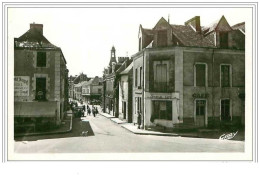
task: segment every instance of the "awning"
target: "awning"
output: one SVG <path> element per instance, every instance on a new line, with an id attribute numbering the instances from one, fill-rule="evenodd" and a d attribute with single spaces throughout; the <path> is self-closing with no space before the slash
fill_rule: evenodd
<path id="1" fill-rule="evenodd" d="M 17 117 L 55 117 L 56 115 L 57 103 L 54 101 L 48 101 L 46 102 L 15 102 L 14 105 L 14 116 Z"/>

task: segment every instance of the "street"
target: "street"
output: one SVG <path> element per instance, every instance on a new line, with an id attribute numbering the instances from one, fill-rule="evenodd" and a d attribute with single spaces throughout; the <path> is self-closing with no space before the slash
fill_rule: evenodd
<path id="1" fill-rule="evenodd" d="M 117 124 L 106 118 L 100 115 L 93 117 L 93 115 L 81 118 L 75 118 L 73 121 L 73 127 L 72 132 L 64 134 L 52 135 L 33 136 L 22 138 L 17 138 L 14 145 L 14 152 L 21 153 L 82 153 L 91 152 L 98 153 L 102 152 L 106 153 L 113 152 L 244 152 L 244 142 L 240 141 L 223 141 L 216 139 L 205 139 L 197 138 L 177 137 L 163 136 L 141 135 L 136 135 L 121 127 Z M 86 137 L 81 135 L 83 131 L 88 131 L 88 135 Z"/>

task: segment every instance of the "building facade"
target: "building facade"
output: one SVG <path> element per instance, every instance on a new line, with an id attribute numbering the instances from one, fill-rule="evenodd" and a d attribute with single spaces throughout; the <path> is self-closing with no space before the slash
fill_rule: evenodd
<path id="1" fill-rule="evenodd" d="M 61 49 L 50 43 L 43 35 L 43 24 L 30 24 L 30 29 L 24 34 L 18 38 L 14 38 L 14 118 L 15 126 L 32 123 L 37 125 L 46 126 L 52 124 L 60 124 L 65 114 L 68 102 L 68 81 L 67 83 L 68 75 L 68 70 L 66 66 L 66 61 Z"/>
<path id="2" fill-rule="evenodd" d="M 87 81 L 82 84 L 82 97 L 84 102 L 91 104 L 100 104 L 101 102 L 101 98 L 103 90 L 103 79 L 97 76 L 91 79 L 92 80 Z"/>
<path id="3" fill-rule="evenodd" d="M 118 117 L 119 111 L 118 112 L 119 106 L 118 102 L 119 98 L 119 94 L 118 81 L 120 71 L 117 71 L 128 57 L 118 57 L 118 62 L 116 59 L 116 51 L 114 45 L 111 50 L 111 55 L 109 64 L 107 68 L 105 68 L 103 76 L 103 98 L 102 96 L 103 102 L 102 101 L 103 107 L 103 111 L 112 115 L 116 117 Z"/>
<path id="4" fill-rule="evenodd" d="M 157 125 L 172 128 L 182 126 L 207 127 L 216 127 L 238 125 L 244 125 L 244 107 L 245 85 L 245 55 L 244 48 L 245 33 L 241 27 L 237 29 L 230 26 L 224 16 L 219 20 L 208 27 L 202 27 L 200 24 L 200 17 L 197 16 L 185 22 L 185 25 L 172 25 L 162 17 L 153 29 L 144 29 L 140 24 L 139 33 L 139 52 L 133 56 L 133 122 L 137 123 L 138 110 L 142 115 L 142 127 L 157 126 Z"/>
<path id="5" fill-rule="evenodd" d="M 132 122 L 132 82 L 133 68 L 132 59 L 127 59 L 120 68 L 121 69 L 122 69 L 119 74 L 119 81 L 118 85 L 119 89 L 119 118 L 122 120 L 124 120 L 130 123 Z"/>

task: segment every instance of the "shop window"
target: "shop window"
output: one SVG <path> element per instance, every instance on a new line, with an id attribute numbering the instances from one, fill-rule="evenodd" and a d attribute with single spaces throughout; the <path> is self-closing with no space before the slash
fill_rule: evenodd
<path id="1" fill-rule="evenodd" d="M 225 99 L 221 100 L 221 120 L 228 120 L 232 119 L 229 117 L 231 117 L 230 114 L 230 100 L 228 99 Z"/>
<path id="2" fill-rule="evenodd" d="M 36 78 L 36 95 L 35 99 L 39 101 L 47 100 L 46 99 L 46 78 Z"/>
<path id="3" fill-rule="evenodd" d="M 197 64 L 195 65 L 196 73 L 196 82 L 195 86 L 206 86 L 206 64 Z"/>
<path id="4" fill-rule="evenodd" d="M 154 90 L 158 92 L 167 92 L 167 88 L 168 84 L 167 79 L 167 64 L 165 64 L 159 63 L 161 64 L 156 64 L 155 69 L 154 86 Z"/>
<path id="5" fill-rule="evenodd" d="M 158 47 L 162 47 L 167 46 L 167 30 L 160 30 L 158 31 L 157 40 L 157 45 Z"/>
<path id="6" fill-rule="evenodd" d="M 46 52 L 37 52 L 37 67 L 46 67 Z"/>
<path id="7" fill-rule="evenodd" d="M 219 35 L 219 42 L 220 48 L 228 48 L 228 32 L 220 32 Z"/>
<path id="8" fill-rule="evenodd" d="M 231 85 L 231 65 L 221 65 L 221 87 L 230 87 Z"/>
<path id="9" fill-rule="evenodd" d="M 168 120 L 172 120 L 172 101 L 153 101 L 153 112 L 152 117 L 153 115 L 154 119 L 161 119 Z"/>

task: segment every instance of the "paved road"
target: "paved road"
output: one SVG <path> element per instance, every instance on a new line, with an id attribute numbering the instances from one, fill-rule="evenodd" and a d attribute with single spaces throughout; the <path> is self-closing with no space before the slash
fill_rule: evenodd
<path id="1" fill-rule="evenodd" d="M 240 141 L 224 141 L 212 139 L 189 138 L 181 137 L 158 136 L 144 135 L 136 135 L 123 128 L 106 118 L 100 115 L 96 117 L 90 116 L 80 119 L 74 119 L 73 131 L 71 133 L 59 135 L 39 136 L 23 138 L 17 139 L 14 146 L 15 152 L 24 153 L 84 153 L 93 152 L 97 153 L 104 152 L 108 153 L 111 152 L 125 152 L 123 153 L 132 152 L 244 152 L 244 142 Z M 81 136 L 82 131 L 88 130 L 88 136 L 86 137 Z"/>

